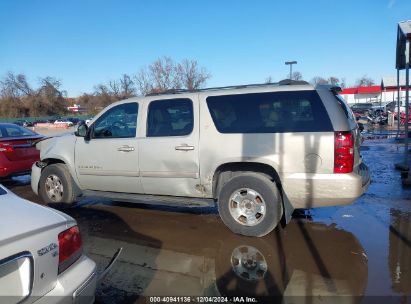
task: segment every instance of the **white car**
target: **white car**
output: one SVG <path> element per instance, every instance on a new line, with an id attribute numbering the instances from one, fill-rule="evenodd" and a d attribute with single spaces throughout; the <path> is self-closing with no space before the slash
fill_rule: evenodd
<path id="1" fill-rule="evenodd" d="M 0 185 L 0 299 L 0 303 L 31 303 L 35 301 L 39 303 L 93 303 L 97 283 L 107 271 L 102 274 L 96 274 L 96 263 L 83 254 L 83 249 L 81 236 L 75 220 L 62 212 L 33 203 L 23 199 L 10 192 Z"/>
<path id="2" fill-rule="evenodd" d="M 74 125 L 73 122 L 66 120 L 55 120 L 54 124 L 57 125 L 65 125 L 69 126 L 69 127 Z"/>

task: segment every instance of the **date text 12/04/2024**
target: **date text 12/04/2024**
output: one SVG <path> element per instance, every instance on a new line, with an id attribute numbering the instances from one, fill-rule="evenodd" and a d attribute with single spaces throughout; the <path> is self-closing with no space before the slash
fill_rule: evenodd
<path id="1" fill-rule="evenodd" d="M 205 296 L 192 297 L 188 296 L 170 297 L 160 296 L 162 297 L 149 297 L 149 303 L 193 303 L 191 302 L 200 303 L 258 303 L 257 299 L 252 297 L 244 297 L 240 296 L 236 297 L 203 297 Z"/>

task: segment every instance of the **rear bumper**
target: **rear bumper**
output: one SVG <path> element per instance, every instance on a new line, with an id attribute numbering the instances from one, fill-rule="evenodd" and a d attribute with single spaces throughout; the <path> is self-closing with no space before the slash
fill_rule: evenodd
<path id="1" fill-rule="evenodd" d="M 370 176 L 368 168 L 365 164 L 361 164 L 356 172 L 345 174 L 327 174 L 305 173 L 297 173 L 282 176 L 282 183 L 285 194 L 294 208 L 306 208 L 349 204 L 353 202 L 367 190 L 370 183 Z"/>
<path id="2" fill-rule="evenodd" d="M 37 159 L 32 159 L 15 161 L 11 161 L 7 159 L 4 155 L 0 154 L 0 177 L 6 177 L 16 175 L 28 174 L 30 173 L 30 169 L 32 165 Z"/>
<path id="3" fill-rule="evenodd" d="M 94 303 L 95 293 L 97 282 L 96 263 L 84 255 L 78 261 L 61 274 L 58 276 L 58 280 L 55 288 L 34 303 L 57 303 L 61 304 L 68 303 Z"/>

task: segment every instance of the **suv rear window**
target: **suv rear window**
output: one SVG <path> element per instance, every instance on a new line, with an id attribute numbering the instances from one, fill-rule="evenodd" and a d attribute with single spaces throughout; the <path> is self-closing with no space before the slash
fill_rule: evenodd
<path id="1" fill-rule="evenodd" d="M 207 98 L 207 103 L 210 113 L 218 131 L 221 133 L 264 133 L 287 132 L 320 132 L 333 130 L 331 122 L 319 96 L 316 91 L 311 90 L 309 91 L 298 91 L 280 92 L 258 93 L 233 95 L 215 96 L 211 96 Z"/>

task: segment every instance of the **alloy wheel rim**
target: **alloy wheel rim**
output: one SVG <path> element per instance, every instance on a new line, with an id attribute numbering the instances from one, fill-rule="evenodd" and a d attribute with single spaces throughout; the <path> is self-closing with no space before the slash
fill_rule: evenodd
<path id="1" fill-rule="evenodd" d="M 242 188 L 233 192 L 230 197 L 229 204 L 229 210 L 231 215 L 235 221 L 242 225 L 247 226 L 254 226 L 260 223 L 264 219 L 266 212 L 266 204 L 262 196 L 256 191 L 252 189 L 246 188 Z"/>
<path id="2" fill-rule="evenodd" d="M 46 193 L 49 199 L 55 202 L 59 202 L 62 200 L 64 188 L 60 178 L 54 174 L 50 175 L 46 178 L 45 185 Z"/>

